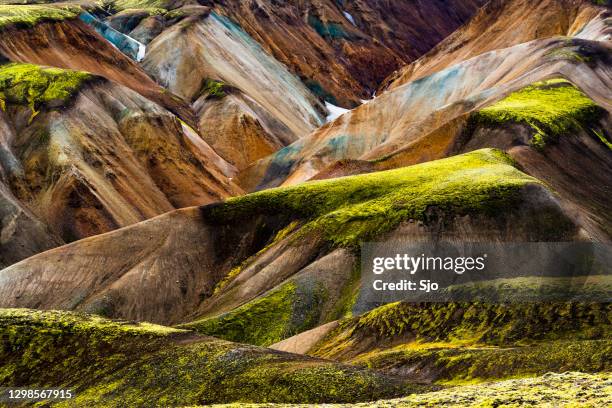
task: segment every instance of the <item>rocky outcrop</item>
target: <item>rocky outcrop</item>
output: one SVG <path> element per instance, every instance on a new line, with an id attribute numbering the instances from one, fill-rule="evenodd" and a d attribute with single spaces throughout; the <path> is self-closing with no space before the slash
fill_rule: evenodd
<path id="1" fill-rule="evenodd" d="M 85 73 L 44 68 L 26 64 L 10 64 L 0 67 L 0 92 L 3 109 L 0 125 L 10 133 L 5 135 L 4 181 L 16 197 L 58 236 L 68 242 L 138 222 L 176 208 L 214 202 L 242 192 L 228 179 L 235 170 L 212 150 L 192 129 L 166 110 L 125 87 Z"/>
<path id="2" fill-rule="evenodd" d="M 164 30 L 185 19 L 205 16 L 212 10 L 227 17 L 241 27 L 271 55 L 299 77 L 318 96 L 337 105 L 355 107 L 361 99 L 369 98 L 383 79 L 396 69 L 420 56 L 469 19 L 484 2 L 483 0 L 423 1 L 400 1 L 391 3 L 363 0 L 348 2 L 344 1 L 290 2 L 280 4 L 266 0 L 252 1 L 217 1 L 199 2 L 207 7 L 192 5 L 182 1 L 168 1 L 151 4 L 124 1 L 110 2 L 114 14 L 106 19 L 114 28 L 146 43 Z"/>
<path id="3" fill-rule="evenodd" d="M 334 104 L 349 108 L 358 104 L 360 99 L 368 99 L 384 77 L 402 65 L 420 56 L 469 19 L 485 1 L 479 0 L 430 1 L 406 1 L 384 2 L 367 0 L 347 1 L 287 2 L 281 5 L 268 0 L 215 2 L 215 9 L 233 19 L 278 60 L 302 78 L 311 89 Z"/>
<path id="4" fill-rule="evenodd" d="M 228 19 L 215 13 L 211 14 L 204 18 L 194 17 L 185 19 L 165 31 L 148 45 L 148 52 L 143 64 L 148 73 L 169 90 L 189 101 L 194 101 L 206 92 L 206 87 L 210 80 L 221 81 L 240 90 L 264 109 L 272 120 L 268 121 L 267 127 L 274 130 L 276 139 L 293 141 L 321 125 L 323 108 L 311 92 L 281 64 L 269 55 L 237 25 Z"/>
<path id="5" fill-rule="evenodd" d="M 245 168 L 252 163 L 275 152 L 289 144 L 293 141 L 290 130 L 281 122 L 254 100 L 238 89 L 218 81 L 208 81 L 208 88 L 204 93 L 194 104 L 194 110 L 199 120 L 199 128 L 203 138 L 223 158 L 240 170 Z"/>

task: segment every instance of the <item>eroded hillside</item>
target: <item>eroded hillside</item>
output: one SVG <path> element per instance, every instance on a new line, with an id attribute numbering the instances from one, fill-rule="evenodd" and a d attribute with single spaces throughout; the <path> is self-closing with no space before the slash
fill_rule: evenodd
<path id="1" fill-rule="evenodd" d="M 71 2 L 0 0 L 0 309 L 0 387 L 71 388 L 75 399 L 46 401 L 45 406 L 120 407 L 178 407 L 229 403 L 258 406 L 325 404 L 376 406 L 603 406 L 610 403 L 612 281 L 606 264 L 612 233 L 612 12 L 608 1 L 581 0 L 321 1 L 112 0 Z M 510 245 L 574 245 L 604 251 L 587 253 L 568 269 L 517 271 L 509 277 L 487 269 L 474 282 L 450 284 L 441 291 L 455 301 L 371 301 L 364 261 L 366 242 L 415 244 L 436 247 L 451 243 L 485 244 L 502 250 Z"/>

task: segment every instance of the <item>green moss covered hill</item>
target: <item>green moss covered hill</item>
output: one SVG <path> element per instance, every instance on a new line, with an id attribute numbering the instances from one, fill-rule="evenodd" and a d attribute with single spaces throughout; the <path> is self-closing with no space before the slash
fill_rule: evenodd
<path id="1" fill-rule="evenodd" d="M 359 242 L 370 240 L 394 229 L 402 222 L 412 220 L 425 221 L 429 207 L 437 207 L 450 221 L 453 217 L 470 214 L 500 220 L 515 211 L 525 200 L 524 187 L 528 185 L 545 188 L 542 183 L 518 170 L 508 156 L 496 149 L 483 149 L 466 154 L 400 169 L 303 184 L 294 187 L 278 188 L 231 199 L 222 204 L 206 208 L 207 216 L 222 225 L 231 225 L 242 220 L 250 220 L 256 214 L 267 213 L 274 214 L 275 220 L 284 220 L 283 227 L 272 241 L 277 241 L 290 234 L 295 243 L 305 239 L 321 239 L 326 242 L 328 252 L 338 247 L 358 251 Z M 322 316 L 323 307 L 329 302 L 335 302 L 335 311 L 349 311 L 355 299 L 355 289 L 359 284 L 359 276 L 347 277 L 346 290 L 338 297 L 327 292 L 324 284 L 318 285 L 315 279 L 301 285 L 293 281 L 289 281 L 232 311 L 216 316 L 207 316 L 185 326 L 200 332 L 230 340 L 267 346 L 320 324 L 342 316 Z M 530 227 L 539 238 L 564 241 L 576 228 L 564 215 L 542 205 L 533 219 L 521 220 Z M 220 292 L 248 265 L 248 261 L 231 271 L 217 287 Z"/>
<path id="2" fill-rule="evenodd" d="M 87 81 L 95 77 L 89 73 L 53 68 L 47 68 L 31 64 L 15 63 L 0 65 L 0 109 L 5 110 L 11 105 L 20 106 L 26 106 L 31 109 L 33 118 L 44 107 L 59 107 L 65 105 Z"/>
<path id="3" fill-rule="evenodd" d="M 350 407 L 363 407 L 386 408 L 390 407 L 405 408 L 429 407 L 468 408 L 524 407 L 556 408 L 561 407 L 580 407 L 589 408 L 609 406 L 612 392 L 612 374 L 589 374 L 569 372 L 560 374 L 549 373 L 540 377 L 524 379 L 516 379 L 500 382 L 458 387 L 424 394 L 415 394 L 405 398 L 360 404 L 351 404 Z M 298 405 L 262 404 L 232 404 L 222 406 L 228 408 L 240 407 L 245 408 L 267 407 L 272 408 L 290 407 Z M 348 405 L 339 404 L 330 407 L 337 408 L 349 407 Z"/>
<path id="4" fill-rule="evenodd" d="M 11 26 L 25 27 L 30 27 L 42 22 L 49 21 L 60 21 L 68 19 L 76 18 L 81 11 L 80 7 L 72 5 L 52 6 L 54 5 L 6 5 L 0 3 L 0 31 L 4 28 Z"/>
<path id="5" fill-rule="evenodd" d="M 556 141 L 560 137 L 567 136 L 582 130 L 594 132 L 605 143 L 610 146 L 602 132 L 592 128 L 606 112 L 590 98 L 568 81 L 563 79 L 554 79 L 536 83 L 511 94 L 502 100 L 472 115 L 471 120 L 474 124 L 486 125 L 494 127 L 502 127 L 509 122 L 520 123 L 530 126 L 533 130 L 532 146 L 541 149 L 548 143 Z"/>
<path id="6" fill-rule="evenodd" d="M 74 400 L 58 406 L 77 407 L 176 406 L 240 401 L 245 402 L 354 402 L 386 398 L 412 392 L 416 390 L 391 377 L 322 360 L 299 356 L 198 336 L 191 332 L 153 325 L 111 321 L 99 317 L 63 312 L 46 312 L 21 309 L 0 309 L 0 386 L 67 387 L 74 389 L 78 397 Z"/>
<path id="7" fill-rule="evenodd" d="M 520 189 L 526 185 L 540 182 L 515 168 L 510 157 L 497 149 L 483 149 L 462 155 L 399 169 L 323 181 L 309 182 L 296 186 L 272 189 L 231 199 L 220 205 L 206 210 L 209 217 L 220 223 L 248 219 L 254 214 L 263 213 L 275 214 L 279 217 L 293 217 L 306 221 L 303 231 L 317 231 L 334 246 L 356 246 L 360 242 L 389 231 L 408 219 L 423 220 L 428 207 L 434 206 L 448 210 L 453 214 L 481 213 L 493 215 L 516 204 Z"/>
<path id="8" fill-rule="evenodd" d="M 537 376 L 550 372 L 578 371 L 595 373 L 612 371 L 612 306 L 607 303 L 531 303 L 493 304 L 473 302 L 443 304 L 412 304 L 396 303 L 383 306 L 361 316 L 345 320 L 310 352 L 314 355 L 337 359 L 359 366 L 368 367 L 387 372 L 409 371 L 414 379 L 448 385 Z"/>

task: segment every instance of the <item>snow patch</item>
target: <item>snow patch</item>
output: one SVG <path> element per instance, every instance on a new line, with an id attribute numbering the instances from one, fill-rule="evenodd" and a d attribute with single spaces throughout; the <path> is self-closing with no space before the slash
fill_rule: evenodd
<path id="1" fill-rule="evenodd" d="M 349 111 L 349 109 L 342 108 L 325 101 L 325 105 L 328 111 L 329 111 L 329 115 L 326 118 L 326 122 L 331 122 L 333 121 L 345 113 Z"/>
<path id="2" fill-rule="evenodd" d="M 354 26 L 357 26 L 355 21 L 352 15 L 346 11 L 343 11 L 343 13 L 347 20 L 351 22 Z"/>
<path id="3" fill-rule="evenodd" d="M 137 55 L 136 60 L 137 62 L 141 62 L 144 58 L 146 54 L 146 46 L 143 44 L 139 42 L 138 41 L 138 46 L 139 46 Z"/>

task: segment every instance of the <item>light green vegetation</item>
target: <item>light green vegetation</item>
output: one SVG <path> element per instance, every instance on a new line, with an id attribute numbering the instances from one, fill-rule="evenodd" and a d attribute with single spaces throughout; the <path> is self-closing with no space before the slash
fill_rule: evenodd
<path id="1" fill-rule="evenodd" d="M 612 150 L 612 144 L 605 136 L 602 131 L 593 129 L 593 131 L 595 134 L 600 140 L 603 143 L 611 150 Z"/>
<path id="2" fill-rule="evenodd" d="M 490 408 L 505 407 L 509 408 L 532 407 L 552 408 L 571 407 L 593 408 L 598 407 L 610 406 L 612 391 L 612 375 L 608 373 L 598 374 L 588 374 L 576 372 L 569 372 L 561 374 L 550 373 L 536 378 L 516 379 L 485 384 L 456 387 L 428 393 L 410 395 L 406 398 L 357 404 L 351 404 L 350 407 L 395 408 L 414 408 L 418 407 L 427 408 L 439 407 L 454 408 Z M 230 404 L 222 407 L 229 408 L 239 407 L 244 408 L 267 407 L 272 408 L 291 407 L 299 407 L 300 405 L 246 404 L 234 405 Z M 348 405 L 332 405 L 328 408 L 337 408 L 348 407 Z"/>
<path id="3" fill-rule="evenodd" d="M 536 343 L 525 346 L 501 347 L 493 347 L 485 345 L 460 345 L 456 343 L 409 343 L 386 349 L 370 351 L 349 361 L 353 365 L 375 369 L 385 372 L 410 367 L 413 375 L 422 375 L 438 384 L 447 385 L 458 385 L 483 382 L 500 379 L 532 377 L 550 372 L 562 372 L 571 371 L 594 372 L 611 371 L 612 340 L 567 340 Z"/>
<path id="4" fill-rule="evenodd" d="M 60 21 L 77 17 L 81 10 L 78 6 L 72 6 L 64 5 L 60 6 L 44 5 L 0 5 L 0 30 L 4 27 L 15 25 L 33 26 L 41 22 L 48 21 Z"/>
<path id="5" fill-rule="evenodd" d="M 186 17 L 190 15 L 189 11 L 186 10 L 182 8 L 178 8 L 180 9 L 169 10 L 171 11 L 166 12 L 164 16 L 167 20 L 178 19 Z"/>
<path id="6" fill-rule="evenodd" d="M 166 10 L 162 8 L 148 7 L 150 8 L 134 9 L 125 9 L 114 15 L 116 17 L 125 15 L 128 16 L 135 13 L 142 13 L 142 12 L 146 13 L 150 16 L 163 15 L 167 14 L 167 10 Z"/>
<path id="7" fill-rule="evenodd" d="M 33 118 L 42 107 L 52 103 L 56 106 L 64 105 L 83 85 L 86 81 L 93 78 L 92 74 L 55 68 L 44 68 L 33 64 L 10 63 L 0 66 L 0 108 L 5 109 L 10 104 L 30 106 Z"/>
<path id="8" fill-rule="evenodd" d="M 226 90 L 227 86 L 224 82 L 216 80 L 210 79 L 206 79 L 203 84 L 202 89 L 200 93 L 207 96 L 207 98 L 214 99 L 220 99 L 226 97 Z"/>
<path id="9" fill-rule="evenodd" d="M 594 372 L 612 370 L 612 305 L 608 303 L 528 303 L 492 304 L 473 302 L 441 304 L 412 304 L 396 303 L 385 305 L 356 318 L 345 320 L 312 351 L 314 355 L 339 359 L 356 365 L 390 372 L 409 367 L 412 375 L 442 384 L 453 384 L 538 375 L 551 371 L 561 372 L 571 370 Z M 364 350 L 363 344 L 370 346 Z"/>
<path id="10" fill-rule="evenodd" d="M 127 10 L 132 9 L 162 9 L 166 10 L 172 7 L 173 2 L 170 0 L 104 0 L 104 4 L 108 7 L 109 6 L 119 11 Z"/>
<path id="11" fill-rule="evenodd" d="M 414 304 L 396 303 L 384 305 L 365 314 L 343 322 L 338 330 L 349 334 L 355 338 L 365 337 L 373 335 L 382 338 L 389 338 L 409 333 L 415 340 L 431 342 L 444 341 L 468 341 L 498 346 L 506 345 L 527 344 L 531 341 L 574 339 L 597 339 L 612 336 L 612 305 L 608 303 L 563 303 L 559 302 L 539 303 L 497 304 L 473 302 Z"/>
<path id="12" fill-rule="evenodd" d="M 196 331 L 230 340 L 268 346 L 287 337 L 286 331 L 291 319 L 291 311 L 295 295 L 296 287 L 294 283 L 288 283 L 268 294 L 219 317 L 206 319 L 184 325 L 183 327 L 195 329 Z"/>
<path id="13" fill-rule="evenodd" d="M 533 128 L 535 132 L 532 141 L 533 147 L 542 148 L 548 143 L 556 140 L 560 137 L 582 129 L 589 129 L 606 112 L 587 96 L 568 81 L 559 79 L 537 83 L 513 93 L 504 99 L 474 114 L 471 119 L 473 123 L 497 126 L 509 122 L 513 122 L 526 124 Z"/>
<path id="14" fill-rule="evenodd" d="M 136 406 L 159 407 L 230 402 L 351 402 L 405 395 L 420 388 L 407 386 L 396 379 L 361 369 L 344 366 L 331 362 L 283 353 L 276 353 L 266 349 L 232 343 L 207 337 L 199 337 L 191 332 L 152 325 L 115 322 L 97 317 L 66 312 L 44 312 L 23 310 L 0 310 L 0 386 L 70 387 L 77 393 L 77 399 L 54 405 L 72 407 L 117 407 Z"/>
<path id="15" fill-rule="evenodd" d="M 612 275 L 583 275 L 585 276 L 561 277 L 530 277 L 506 278 L 482 281 L 477 281 L 466 284 L 449 286 L 445 290 L 449 299 L 458 300 L 479 299 L 497 303 L 504 302 L 539 302 L 571 299 L 575 301 L 590 301 L 599 302 L 612 300 Z"/>
<path id="16" fill-rule="evenodd" d="M 303 233 L 317 232 L 335 246 L 355 246 L 360 242 L 389 231 L 408 219 L 423 220 L 427 209 L 433 205 L 452 214 L 479 213 L 496 217 L 502 209 L 513 208 L 520 201 L 519 190 L 527 184 L 539 182 L 514 168 L 510 159 L 499 150 L 485 149 L 475 152 L 400 169 L 323 181 L 309 182 L 293 187 L 272 189 L 231 199 L 224 204 L 206 209 L 208 217 L 219 222 L 235 222 L 263 212 L 309 220 L 302 229 Z"/>
<path id="17" fill-rule="evenodd" d="M 289 281 L 281 286 L 242 306 L 222 315 L 203 319 L 179 327 L 192 329 L 200 333 L 222 338 L 226 340 L 241 342 L 263 346 L 268 346 L 306 330 L 315 327 L 319 320 L 322 305 L 326 299 L 326 293 L 324 288 L 316 284 L 312 290 L 307 290 L 293 281 Z"/>

